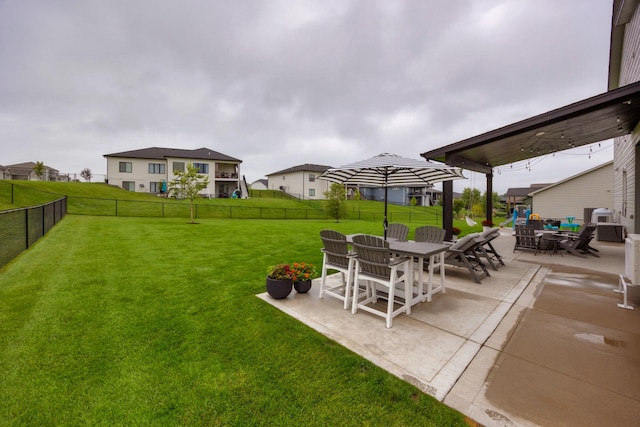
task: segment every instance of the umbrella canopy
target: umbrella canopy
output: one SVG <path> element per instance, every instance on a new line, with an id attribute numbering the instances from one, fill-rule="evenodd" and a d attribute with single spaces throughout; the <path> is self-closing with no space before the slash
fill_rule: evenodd
<path id="1" fill-rule="evenodd" d="M 386 239 L 387 222 L 387 187 L 392 186 L 417 186 L 464 178 L 461 169 L 443 164 L 420 160 L 411 159 L 388 153 L 383 153 L 368 159 L 334 168 L 327 169 L 319 178 L 342 184 L 385 187 L 384 208 L 384 230 Z"/>

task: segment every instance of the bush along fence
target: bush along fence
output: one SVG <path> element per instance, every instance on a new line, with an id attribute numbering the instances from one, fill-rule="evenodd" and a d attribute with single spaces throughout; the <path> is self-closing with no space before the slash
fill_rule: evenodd
<path id="1" fill-rule="evenodd" d="M 0 211 L 0 256 L 0 267 L 4 266 L 21 253 L 30 247 L 39 239 L 43 236 L 67 214 L 67 197 L 63 198 L 40 205 L 23 208 L 4 211 Z"/>

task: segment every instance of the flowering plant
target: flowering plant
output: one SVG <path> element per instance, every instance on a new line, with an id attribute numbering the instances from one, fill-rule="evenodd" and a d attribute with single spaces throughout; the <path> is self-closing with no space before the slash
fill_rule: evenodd
<path id="1" fill-rule="evenodd" d="M 310 263 L 304 262 L 294 262 L 291 267 L 292 279 L 295 281 L 302 281 L 311 280 L 319 276 L 314 265 Z"/>
<path id="2" fill-rule="evenodd" d="M 482 223 L 483 226 L 487 226 L 492 227 L 494 225 L 492 221 L 490 220 L 483 220 Z"/>
<path id="3" fill-rule="evenodd" d="M 278 265 L 268 267 L 267 272 L 267 277 L 276 280 L 281 280 L 292 279 L 292 271 L 289 264 L 276 264 Z"/>
<path id="4" fill-rule="evenodd" d="M 453 235 L 457 235 L 461 233 L 461 230 L 459 228 L 455 227 L 452 228 L 452 233 Z"/>

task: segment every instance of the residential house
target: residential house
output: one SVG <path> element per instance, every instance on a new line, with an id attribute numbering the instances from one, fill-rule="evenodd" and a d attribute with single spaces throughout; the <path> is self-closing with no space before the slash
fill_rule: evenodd
<path id="1" fill-rule="evenodd" d="M 640 47 L 640 3 L 635 1 L 614 0 L 613 5 L 613 16 L 610 42 L 609 75 L 608 89 L 613 90 L 640 81 L 640 57 L 637 53 Z M 613 208 L 615 220 L 624 226 L 629 233 L 640 233 L 640 198 L 637 190 L 640 186 L 640 176 L 637 172 L 637 165 L 640 160 L 640 129 L 637 124 L 632 134 L 621 136 L 614 139 L 613 182 Z"/>
<path id="2" fill-rule="evenodd" d="M 307 163 L 302 165 L 295 166 L 276 172 L 267 175 L 268 179 L 268 188 L 272 190 L 279 190 L 302 199 L 324 199 L 324 192 L 328 191 L 331 181 L 317 179 L 322 173 L 331 168 L 330 166 L 311 164 Z"/>
<path id="3" fill-rule="evenodd" d="M 431 206 L 435 205 L 441 192 L 430 186 L 421 186 L 419 187 L 389 187 L 387 190 L 387 201 L 392 204 L 410 206 L 412 198 L 416 198 L 416 206 Z M 361 186 L 359 190 L 363 199 L 384 201 L 384 187 L 365 187 Z"/>
<path id="4" fill-rule="evenodd" d="M 528 195 L 533 192 L 551 185 L 552 184 L 532 184 L 528 187 L 509 188 L 503 197 L 507 208 L 507 212 L 511 215 L 514 205 L 531 205 L 531 197 Z"/>
<path id="5" fill-rule="evenodd" d="M 34 170 L 36 166 L 36 162 L 27 162 L 4 166 L 4 170 L 2 173 L 2 179 L 11 180 L 50 181 L 59 181 L 59 171 L 55 169 L 45 165 L 42 177 L 38 177 Z"/>
<path id="6" fill-rule="evenodd" d="M 258 179 L 250 184 L 250 188 L 254 190 L 264 190 L 268 189 L 268 180 L 266 179 Z"/>
<path id="7" fill-rule="evenodd" d="M 184 149 L 152 147 L 148 148 L 103 155 L 107 160 L 107 183 L 135 192 L 163 193 L 163 182 L 170 182 L 175 179 L 174 171 L 186 171 L 186 165 L 190 163 L 198 169 L 200 173 L 209 177 L 209 183 L 207 188 L 201 191 L 201 195 L 208 197 L 222 198 L 229 197 L 237 189 L 242 189 L 240 177 L 240 160 L 207 148 L 201 148 L 192 150 Z M 241 194 L 246 197 L 246 190 Z"/>
<path id="8" fill-rule="evenodd" d="M 613 181 L 613 161 L 608 162 L 560 181 L 556 183 L 534 191 L 530 191 L 528 195 L 531 199 L 531 212 L 537 214 L 542 218 L 563 220 L 568 216 L 574 217 L 577 222 L 589 222 L 591 213 L 594 208 L 603 208 L 612 209 L 614 202 Z"/>

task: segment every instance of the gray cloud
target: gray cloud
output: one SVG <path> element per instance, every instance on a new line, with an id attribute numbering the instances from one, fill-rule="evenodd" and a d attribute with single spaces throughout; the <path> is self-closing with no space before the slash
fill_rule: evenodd
<path id="1" fill-rule="evenodd" d="M 76 173 L 89 166 L 95 174 L 106 173 L 105 153 L 154 146 L 189 148 L 208 147 L 243 160 L 242 170 L 249 181 L 290 166 L 309 162 L 336 166 L 388 151 L 417 159 L 421 153 L 606 91 L 611 4 L 584 0 L 472 1 L 441 2 L 336 0 L 332 1 L 144 1 L 0 0 L 0 133 L 3 149 L 0 165 L 39 160 L 64 172 Z M 603 150 L 588 157 L 587 152 L 537 160 L 530 173 L 517 164 L 513 173 L 502 167 L 493 187 L 498 191 L 535 182 L 553 182 L 611 159 L 613 150 Z"/>

